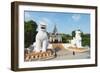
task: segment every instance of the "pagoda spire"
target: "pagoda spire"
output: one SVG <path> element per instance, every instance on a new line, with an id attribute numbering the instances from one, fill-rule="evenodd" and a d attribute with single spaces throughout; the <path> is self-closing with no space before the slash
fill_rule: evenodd
<path id="1" fill-rule="evenodd" d="M 56 23 L 53 30 L 53 34 L 57 34 L 58 31 L 57 30 Z"/>

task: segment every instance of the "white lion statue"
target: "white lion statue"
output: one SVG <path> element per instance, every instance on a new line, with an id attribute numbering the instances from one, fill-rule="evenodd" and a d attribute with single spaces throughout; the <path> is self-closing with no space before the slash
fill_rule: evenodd
<path id="1" fill-rule="evenodd" d="M 46 26 L 47 26 L 45 22 L 39 22 L 38 28 L 38 32 L 35 39 L 35 43 L 33 44 L 34 48 L 35 53 L 36 52 L 41 52 L 39 51 L 46 52 L 46 50 L 48 46 L 48 38 L 46 30 Z"/>
<path id="2" fill-rule="evenodd" d="M 75 37 L 73 37 L 73 39 L 71 41 L 72 46 L 75 47 L 75 46 L 79 48 L 83 47 L 82 46 L 82 41 L 81 32 L 78 30 L 76 30 L 75 33 Z"/>

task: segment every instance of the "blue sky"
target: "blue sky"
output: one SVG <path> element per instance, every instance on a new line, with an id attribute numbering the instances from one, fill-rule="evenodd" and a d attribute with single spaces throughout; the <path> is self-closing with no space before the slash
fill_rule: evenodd
<path id="1" fill-rule="evenodd" d="M 26 11 L 24 12 L 25 20 L 25 21 L 34 20 L 37 24 L 41 21 L 45 21 L 43 22 L 47 23 L 47 30 L 48 32 L 52 32 L 55 24 L 58 30 L 58 32 L 62 33 L 71 34 L 72 31 L 78 29 L 79 29 L 83 32 L 86 33 L 90 33 L 90 14 L 78 13 L 74 13 L 60 12 L 46 12 L 32 11 Z"/>

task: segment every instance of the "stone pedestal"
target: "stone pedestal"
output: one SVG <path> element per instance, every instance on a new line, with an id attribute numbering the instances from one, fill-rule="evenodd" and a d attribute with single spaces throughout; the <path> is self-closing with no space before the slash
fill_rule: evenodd
<path id="1" fill-rule="evenodd" d="M 43 51 L 38 52 L 34 52 L 34 51 L 30 53 L 26 53 L 25 55 L 25 59 L 23 60 L 28 61 L 30 61 L 43 60 L 51 59 L 56 57 L 56 54 L 54 50 L 48 49 L 47 48 L 46 52 L 41 52 Z"/>

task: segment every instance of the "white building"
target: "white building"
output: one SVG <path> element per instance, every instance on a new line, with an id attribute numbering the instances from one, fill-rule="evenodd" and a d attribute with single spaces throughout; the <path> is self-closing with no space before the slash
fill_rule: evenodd
<path id="1" fill-rule="evenodd" d="M 60 32 L 59 34 L 56 26 L 57 25 L 55 25 L 52 33 L 49 33 L 49 42 L 52 43 L 61 43 L 62 42 L 62 38 Z"/>

